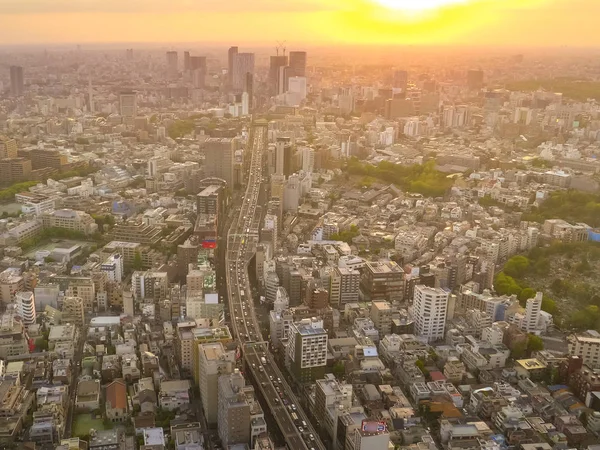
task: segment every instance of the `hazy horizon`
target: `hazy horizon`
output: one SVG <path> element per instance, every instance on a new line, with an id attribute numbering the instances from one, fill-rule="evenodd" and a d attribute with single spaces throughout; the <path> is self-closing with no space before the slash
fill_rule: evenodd
<path id="1" fill-rule="evenodd" d="M 129 0 L 125 2 L 114 0 L 3 0 L 0 5 L 0 42 L 2 46 L 83 44 L 108 44 L 199 43 L 224 46 L 230 43 L 267 47 L 282 39 L 296 45 L 351 45 L 444 46 L 461 45 L 536 48 L 595 48 L 600 47 L 600 35 L 597 31 L 596 19 L 600 14 L 600 2 L 589 0 L 289 0 L 284 2 L 273 0 L 232 0 L 225 2 L 214 0 L 173 0 L 167 3 L 157 0 Z"/>

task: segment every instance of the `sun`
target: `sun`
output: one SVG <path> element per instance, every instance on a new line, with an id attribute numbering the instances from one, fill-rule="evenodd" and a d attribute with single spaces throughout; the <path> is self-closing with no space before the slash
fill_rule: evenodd
<path id="1" fill-rule="evenodd" d="M 416 13 L 429 11 L 449 6 L 464 4 L 469 2 L 469 0 L 374 0 L 374 2 L 379 4 L 384 7 L 395 10 Z"/>

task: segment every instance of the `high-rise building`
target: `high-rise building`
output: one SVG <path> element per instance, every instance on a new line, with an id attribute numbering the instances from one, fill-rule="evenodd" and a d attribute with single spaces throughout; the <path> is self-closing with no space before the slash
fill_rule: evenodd
<path id="1" fill-rule="evenodd" d="M 14 97 L 22 96 L 24 93 L 24 80 L 23 67 L 19 66 L 11 66 L 10 69 L 11 94 Z"/>
<path id="2" fill-rule="evenodd" d="M 330 415 L 328 410 L 332 408 L 335 410 L 348 409 L 352 407 L 353 389 L 352 384 L 347 384 L 339 382 L 332 373 L 325 374 L 325 379 L 317 379 L 315 385 L 315 407 L 314 414 L 318 423 L 323 425 L 325 429 L 331 428 L 335 430 L 337 424 L 331 424 L 334 426 L 328 427 L 327 424 Z"/>
<path id="3" fill-rule="evenodd" d="M 190 57 L 190 52 L 188 51 L 184 51 L 184 71 L 188 71 L 191 70 Z"/>
<path id="4" fill-rule="evenodd" d="M 284 67 L 288 65 L 288 60 L 287 56 L 283 55 L 279 55 L 270 57 L 269 78 L 269 90 L 272 95 L 277 95 L 279 92 L 279 80 L 280 68 Z"/>
<path id="5" fill-rule="evenodd" d="M 535 297 L 531 298 L 526 301 L 526 307 L 524 319 L 521 327 L 524 331 L 531 332 L 535 332 L 538 327 L 538 323 L 540 316 L 543 297 L 543 292 L 537 292 Z"/>
<path id="6" fill-rule="evenodd" d="M 344 267 L 336 267 L 331 275 L 330 286 L 330 304 L 335 307 L 343 308 L 346 303 L 350 303 L 357 302 L 359 298 L 360 284 L 360 273 L 358 270 Z"/>
<path id="7" fill-rule="evenodd" d="M 36 312 L 34 296 L 33 292 L 24 291 L 16 293 L 14 300 L 16 308 L 16 312 L 21 318 L 25 326 L 35 324 L 36 320 Z"/>
<path id="8" fill-rule="evenodd" d="M 484 72 L 481 70 L 469 70 L 467 74 L 467 85 L 470 90 L 478 90 L 482 88 L 484 83 Z"/>
<path id="9" fill-rule="evenodd" d="M 234 161 L 236 140 L 231 138 L 208 138 L 203 143 L 201 150 L 204 156 L 204 170 L 205 176 L 221 178 L 226 181 L 231 190 L 234 186 Z"/>
<path id="10" fill-rule="evenodd" d="M 254 77 L 253 73 L 248 72 L 246 75 L 246 80 L 245 91 L 248 95 L 248 109 L 249 113 L 252 110 L 254 102 Z"/>
<path id="11" fill-rule="evenodd" d="M 205 56 L 191 56 L 189 63 L 189 70 L 192 74 L 192 80 L 195 88 L 203 88 L 205 85 L 205 81 L 207 73 L 207 62 Z"/>
<path id="12" fill-rule="evenodd" d="M 286 364 L 290 372 L 298 382 L 310 382 L 323 377 L 325 372 L 327 360 L 327 350 L 328 336 L 323 327 L 323 320 L 311 319 L 304 319 L 299 322 L 291 323 L 289 330 L 289 338 L 286 356 Z"/>
<path id="13" fill-rule="evenodd" d="M 289 80 L 293 75 L 292 69 L 288 66 L 279 67 L 277 85 L 277 95 L 281 95 L 288 91 L 289 87 Z"/>
<path id="14" fill-rule="evenodd" d="M 275 159 L 276 175 L 282 175 L 289 177 L 293 172 L 293 149 L 290 138 L 278 138 L 276 142 Z"/>
<path id="15" fill-rule="evenodd" d="M 382 261 L 370 261 L 366 263 L 363 272 L 361 282 L 361 288 L 366 298 L 372 301 L 383 300 L 387 301 L 391 303 L 402 301 L 404 297 L 404 292 L 405 274 L 402 268 L 396 262 L 388 260 Z"/>
<path id="16" fill-rule="evenodd" d="M 255 68 L 255 58 L 254 53 L 236 53 L 233 57 L 232 76 L 232 88 L 237 92 L 248 92 L 248 88 L 247 84 L 248 80 L 248 74 L 254 74 Z"/>
<path id="17" fill-rule="evenodd" d="M 196 197 L 197 215 L 213 215 L 218 216 L 221 211 L 223 206 L 222 204 L 225 194 L 223 185 L 210 185 L 201 191 Z"/>
<path id="18" fill-rule="evenodd" d="M 402 92 L 406 92 L 407 88 L 408 80 L 408 72 L 403 70 L 398 70 L 394 71 L 393 76 L 392 87 L 402 89 Z"/>
<path id="19" fill-rule="evenodd" d="M 307 86 L 306 77 L 293 76 L 288 79 L 288 92 L 298 94 L 301 100 L 305 99 L 307 95 Z"/>
<path id="20" fill-rule="evenodd" d="M 413 310 L 415 325 L 415 335 L 426 338 L 428 342 L 443 339 L 445 335 L 445 326 L 448 313 L 449 292 L 440 288 L 433 288 L 422 285 L 416 285 L 414 292 L 414 303 Z"/>
<path id="21" fill-rule="evenodd" d="M 228 82 L 229 86 L 233 86 L 233 81 L 234 67 L 236 55 L 238 54 L 238 48 L 237 46 L 233 46 L 229 48 L 228 53 Z"/>
<path id="22" fill-rule="evenodd" d="M 216 343 L 198 344 L 197 354 L 198 376 L 197 378 L 205 416 L 209 425 L 216 424 L 218 420 L 218 384 L 220 376 L 229 374 L 234 372 L 236 355 L 234 351 L 226 351 L 222 343 L 218 342 Z"/>
<path id="23" fill-rule="evenodd" d="M 7 158 L 5 159 L 0 159 L 0 180 L 5 183 L 11 183 L 28 180 L 32 170 L 32 164 L 31 160 L 24 158 Z"/>
<path id="24" fill-rule="evenodd" d="M 137 95 L 135 91 L 122 91 L 119 95 L 119 99 L 120 115 L 123 117 L 131 117 L 135 118 L 137 115 Z"/>
<path id="25" fill-rule="evenodd" d="M 83 326 L 85 322 L 85 313 L 84 309 L 83 300 L 79 297 L 64 297 L 62 305 L 62 312 L 61 323 L 70 323 L 78 327 Z"/>
<path id="26" fill-rule="evenodd" d="M 236 368 L 232 374 L 220 376 L 218 380 L 218 429 L 222 444 L 226 446 L 237 444 L 245 444 L 250 442 L 250 405 L 246 397 L 248 391 L 253 391 L 252 387 L 246 388 L 244 376 Z"/>
<path id="27" fill-rule="evenodd" d="M 306 77 L 307 53 L 304 51 L 291 51 L 289 54 L 289 66 L 292 70 L 292 76 L 299 77 Z"/>
<path id="28" fill-rule="evenodd" d="M 11 158 L 17 158 L 17 144 L 15 139 L 9 138 L 5 136 L 0 136 L 0 159 Z"/>
<path id="29" fill-rule="evenodd" d="M 169 78 L 178 78 L 178 55 L 177 51 L 169 51 L 166 53 L 167 69 L 167 74 Z"/>

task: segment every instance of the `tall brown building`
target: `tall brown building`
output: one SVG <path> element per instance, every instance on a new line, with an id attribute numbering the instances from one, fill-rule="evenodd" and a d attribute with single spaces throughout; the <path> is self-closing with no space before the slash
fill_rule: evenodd
<path id="1" fill-rule="evenodd" d="M 17 158 L 17 145 L 15 139 L 11 139 L 4 136 L 0 136 L 0 159 L 11 158 Z"/>
<path id="2" fill-rule="evenodd" d="M 7 158 L 0 160 L 0 184 L 7 184 L 27 180 L 30 178 L 32 169 L 32 163 L 30 160 L 23 158 Z"/>
<path id="3" fill-rule="evenodd" d="M 32 170 L 36 170 L 51 167 L 59 170 L 68 164 L 68 158 L 58 150 L 48 149 L 34 149 L 30 150 L 19 150 L 17 155 L 31 160 Z"/>

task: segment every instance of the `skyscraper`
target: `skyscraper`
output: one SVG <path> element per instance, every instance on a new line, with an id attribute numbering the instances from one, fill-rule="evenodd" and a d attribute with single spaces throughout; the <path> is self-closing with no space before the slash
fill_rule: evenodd
<path id="1" fill-rule="evenodd" d="M 136 91 L 124 91 L 119 94 L 119 99 L 120 115 L 123 117 L 137 117 L 137 110 Z"/>
<path id="2" fill-rule="evenodd" d="M 484 79 L 484 74 L 482 70 L 469 70 L 467 74 L 467 84 L 469 89 L 474 90 L 478 90 L 483 87 Z"/>
<path id="3" fill-rule="evenodd" d="M 189 63 L 189 69 L 192 73 L 192 80 L 195 87 L 200 88 L 205 87 L 205 80 L 207 72 L 207 64 L 205 56 L 191 56 Z"/>
<path id="4" fill-rule="evenodd" d="M 235 57 L 238 53 L 238 48 L 237 46 L 233 46 L 229 48 L 228 53 L 228 84 L 231 88 L 233 85 L 234 75 L 234 65 Z"/>
<path id="5" fill-rule="evenodd" d="M 408 72 L 403 70 L 396 70 L 393 74 L 393 78 L 392 87 L 402 89 L 403 92 L 406 92 L 408 79 Z"/>
<path id="6" fill-rule="evenodd" d="M 422 285 L 416 285 L 414 292 L 414 309 L 415 335 L 426 338 L 428 342 L 443 339 L 445 335 L 445 327 L 448 310 L 449 293 L 441 288 L 433 288 Z"/>
<path id="7" fill-rule="evenodd" d="M 204 174 L 208 177 L 216 177 L 224 179 L 227 183 L 229 188 L 232 189 L 234 177 L 233 171 L 234 165 L 235 139 L 227 138 L 209 138 L 204 141 L 201 151 L 204 155 Z"/>
<path id="8" fill-rule="evenodd" d="M 191 69 L 190 64 L 190 52 L 188 51 L 184 51 L 184 71 L 187 71 Z"/>
<path id="9" fill-rule="evenodd" d="M 270 57 L 269 80 L 269 89 L 272 95 L 277 95 L 279 92 L 279 78 L 280 68 L 287 66 L 288 60 L 287 56 L 283 55 L 279 55 Z"/>
<path id="10" fill-rule="evenodd" d="M 242 92 L 247 91 L 247 84 L 248 74 L 254 74 L 255 66 L 255 58 L 253 53 L 235 53 L 233 60 L 233 78 L 232 87 L 235 91 Z"/>
<path id="11" fill-rule="evenodd" d="M 167 65 L 167 74 L 169 78 L 177 78 L 178 74 L 178 55 L 177 51 L 169 51 L 166 53 Z"/>
<path id="12" fill-rule="evenodd" d="M 15 97 L 22 96 L 24 92 L 24 82 L 23 67 L 19 66 L 10 66 L 11 95 Z"/>
<path id="13" fill-rule="evenodd" d="M 292 155 L 293 149 L 290 142 L 290 138 L 278 138 L 276 145 L 275 166 L 277 175 L 283 175 L 287 177 L 293 173 Z"/>
<path id="14" fill-rule="evenodd" d="M 292 70 L 290 66 L 283 66 L 279 68 L 277 87 L 277 95 L 283 94 L 288 91 L 289 85 L 289 80 L 292 75 Z"/>
<path id="15" fill-rule="evenodd" d="M 303 51 L 291 51 L 289 54 L 289 65 L 292 70 L 292 76 L 303 77 L 307 76 L 306 75 L 307 52 Z"/>

